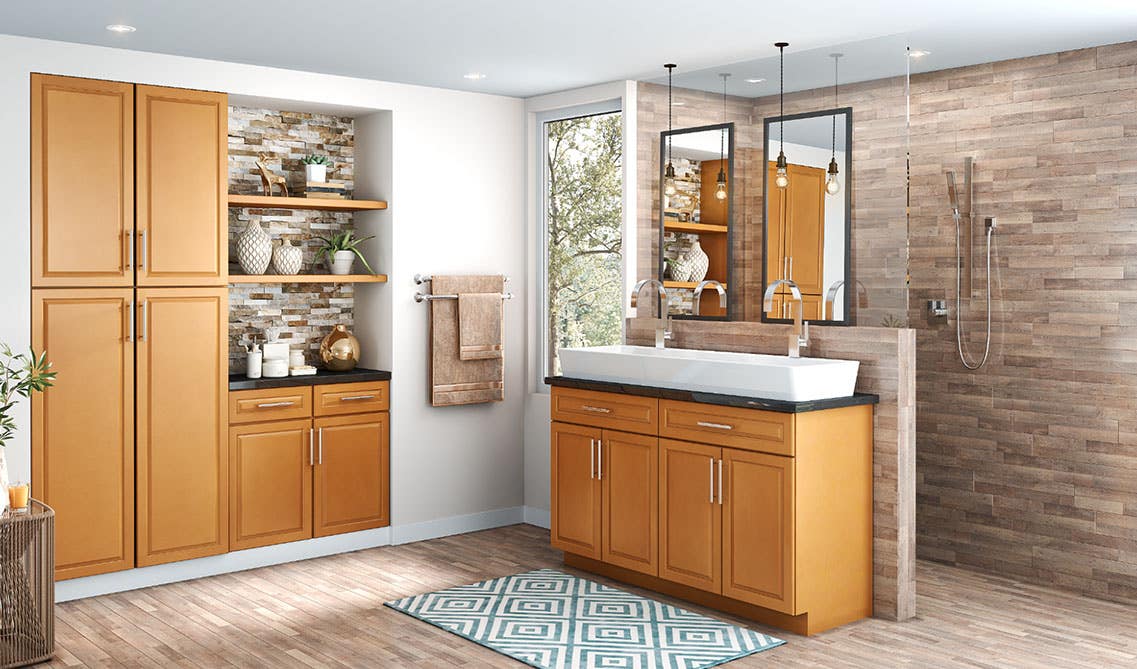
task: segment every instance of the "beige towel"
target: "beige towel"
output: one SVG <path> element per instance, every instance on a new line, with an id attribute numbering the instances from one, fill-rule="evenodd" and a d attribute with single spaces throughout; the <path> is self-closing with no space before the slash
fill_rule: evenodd
<path id="1" fill-rule="evenodd" d="M 462 361 L 502 358 L 502 320 L 503 310 L 501 292 L 493 293 L 459 293 L 458 302 L 459 338 L 459 356 Z"/>
<path id="2" fill-rule="evenodd" d="M 503 400 L 504 361 L 502 357 L 487 359 L 462 360 L 460 356 L 459 313 L 458 300 L 452 299 L 431 300 L 431 399 L 433 407 L 490 402 Z M 501 293 L 504 289 L 504 278 L 500 276 L 436 276 L 431 280 L 431 292 L 435 294 Z"/>

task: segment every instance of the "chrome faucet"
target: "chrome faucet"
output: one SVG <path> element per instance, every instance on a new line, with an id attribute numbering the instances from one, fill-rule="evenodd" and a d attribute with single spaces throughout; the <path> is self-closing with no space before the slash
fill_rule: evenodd
<path id="1" fill-rule="evenodd" d="M 785 285 L 790 289 L 792 298 L 797 301 L 797 307 L 794 313 L 793 329 L 788 336 L 788 356 L 792 358 L 800 358 L 800 349 L 809 345 L 808 321 L 803 324 L 803 305 L 802 296 L 798 287 L 793 281 L 786 279 L 778 279 L 769 284 L 765 293 L 763 312 L 770 312 L 773 307 L 773 301 L 777 288 L 781 285 Z"/>
<path id="2" fill-rule="evenodd" d="M 652 285 L 658 290 L 658 296 L 662 301 L 660 318 L 651 319 L 655 329 L 655 348 L 665 348 L 665 341 L 672 338 L 672 320 L 670 316 L 662 317 L 668 308 L 668 293 L 662 282 L 657 279 L 645 279 L 636 283 L 633 289 L 631 299 L 631 306 L 636 308 L 639 295 L 645 286 Z"/>
<path id="3" fill-rule="evenodd" d="M 835 315 L 835 303 L 836 297 L 840 289 L 845 286 L 845 280 L 838 280 L 833 283 L 828 290 L 825 305 L 828 320 L 833 320 Z"/>
<path id="4" fill-rule="evenodd" d="M 694 290 L 692 309 L 692 313 L 696 316 L 700 314 L 700 309 L 701 295 L 704 289 L 711 286 L 714 286 L 719 296 L 719 305 L 721 309 L 727 310 L 727 295 L 726 290 L 722 283 L 716 280 L 704 280 L 698 284 Z"/>

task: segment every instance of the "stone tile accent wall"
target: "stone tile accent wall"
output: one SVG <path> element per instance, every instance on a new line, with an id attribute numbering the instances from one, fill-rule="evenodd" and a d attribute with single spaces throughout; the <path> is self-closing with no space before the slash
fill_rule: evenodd
<path id="1" fill-rule="evenodd" d="M 857 391 L 879 394 L 880 400 L 874 411 L 874 616 L 902 620 L 915 616 L 916 475 L 915 470 L 915 331 L 908 329 L 869 327 L 811 327 L 811 343 L 806 352 L 808 356 L 860 360 Z M 743 322 L 718 322 L 679 320 L 673 322 L 673 340 L 669 345 L 676 347 L 784 355 L 791 326 Z M 630 345 L 654 345 L 654 328 L 633 317 L 627 321 L 627 341 Z"/>
<path id="2" fill-rule="evenodd" d="M 1137 603 L 1137 101 L 1137 42 L 921 74 L 912 78 L 912 206 L 910 322 L 918 331 L 918 552 L 920 557 L 978 568 L 1122 602 Z M 975 157 L 975 213 L 998 216 L 994 258 L 994 334 L 990 361 L 978 372 L 966 372 L 957 356 L 954 318 L 929 319 L 922 307 L 927 300 L 955 297 L 954 226 L 949 212 L 944 171 L 953 168 L 961 178 L 964 156 Z M 969 350 L 976 357 L 983 351 L 985 274 L 982 223 L 977 220 L 973 260 L 976 281 L 963 309 Z"/>
<path id="3" fill-rule="evenodd" d="M 353 119 L 317 114 L 236 107 L 229 107 L 229 192 L 245 194 L 262 194 L 260 174 L 255 162 L 262 153 L 270 158 L 265 162 L 276 174 L 285 174 L 293 195 L 303 194 L 304 172 L 300 159 L 307 154 L 327 155 L 334 161 L 328 172 L 328 180 L 353 186 L 354 138 Z M 230 286 L 230 370 L 243 371 L 245 364 L 244 341 L 264 342 L 264 328 L 277 328 L 282 338 L 304 348 L 309 363 L 316 363 L 319 342 L 337 324 L 353 326 L 354 292 L 350 284 L 235 284 Z M 314 256 L 321 243 L 314 236 L 328 236 L 352 227 L 351 212 L 302 211 L 286 209 L 231 208 L 229 214 L 230 273 L 243 273 L 236 263 L 235 239 L 250 221 L 258 221 L 275 241 L 287 239 L 304 250 L 304 263 L 300 273 L 326 273 L 326 269 L 315 265 Z"/>

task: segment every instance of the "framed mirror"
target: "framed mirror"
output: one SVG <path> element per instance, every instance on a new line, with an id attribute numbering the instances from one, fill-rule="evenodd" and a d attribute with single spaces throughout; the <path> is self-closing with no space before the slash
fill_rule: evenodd
<path id="1" fill-rule="evenodd" d="M 668 294 L 667 314 L 674 318 L 730 320 L 732 312 L 729 296 L 732 261 L 734 182 L 734 123 L 724 123 L 660 132 L 660 213 L 659 228 L 661 256 L 658 279 L 663 282 Z M 705 281 L 713 282 L 706 285 L 697 298 L 696 289 Z"/>
<path id="2" fill-rule="evenodd" d="M 852 108 L 843 108 L 765 118 L 764 123 L 764 180 L 762 290 L 763 297 L 770 296 L 768 309 L 763 307 L 762 322 L 792 322 L 796 307 L 789 281 L 800 291 L 804 321 L 828 325 L 850 325 L 851 219 Z"/>

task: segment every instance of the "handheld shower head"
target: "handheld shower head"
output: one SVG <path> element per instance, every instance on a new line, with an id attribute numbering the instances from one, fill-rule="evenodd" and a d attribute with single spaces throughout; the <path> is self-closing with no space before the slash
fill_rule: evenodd
<path id="1" fill-rule="evenodd" d="M 950 205 L 952 212 L 954 218 L 958 219 L 960 214 L 957 189 L 955 179 L 955 174 L 953 170 L 947 170 L 946 175 Z"/>

